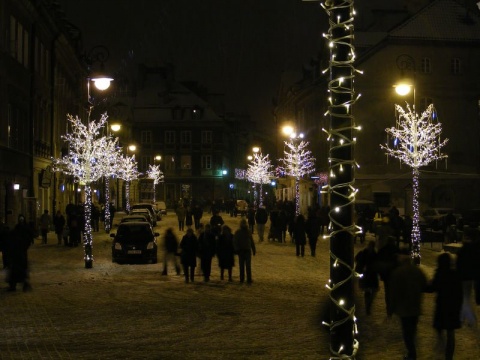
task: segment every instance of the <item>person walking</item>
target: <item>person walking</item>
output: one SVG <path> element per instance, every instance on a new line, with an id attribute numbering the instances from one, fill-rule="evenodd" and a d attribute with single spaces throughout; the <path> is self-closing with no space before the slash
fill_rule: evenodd
<path id="1" fill-rule="evenodd" d="M 203 215 L 203 211 L 201 207 L 197 204 L 196 204 L 192 210 L 192 214 L 193 214 L 195 230 L 198 230 L 200 227 L 200 222 Z"/>
<path id="2" fill-rule="evenodd" d="M 355 271 L 361 275 L 359 283 L 360 288 L 363 289 L 366 314 L 371 316 L 371 310 L 373 302 L 379 287 L 379 283 L 378 274 L 375 268 L 377 257 L 377 253 L 375 249 L 375 240 L 370 240 L 365 248 L 355 255 Z"/>
<path id="3" fill-rule="evenodd" d="M 390 293 L 391 275 L 394 270 L 397 266 L 398 255 L 398 250 L 395 245 L 394 238 L 390 237 L 387 242 L 383 247 L 378 250 L 375 264 L 374 266 L 376 271 L 377 271 L 384 286 L 384 295 L 387 317 L 387 321 L 391 318 L 393 313 L 392 309 Z"/>
<path id="4" fill-rule="evenodd" d="M 303 215 L 299 214 L 295 220 L 295 222 L 293 226 L 293 239 L 295 243 L 296 250 L 296 254 L 297 258 L 299 256 L 304 257 L 306 241 L 306 232 L 305 219 Z"/>
<path id="5" fill-rule="evenodd" d="M 181 250 L 181 261 L 184 273 L 186 283 L 194 282 L 196 263 L 197 265 L 196 259 L 198 247 L 198 243 L 197 238 L 194 233 L 193 229 L 187 227 L 186 233 L 183 237 L 181 241 L 179 246 Z"/>
<path id="6" fill-rule="evenodd" d="M 186 216 L 186 208 L 182 205 L 184 204 L 179 204 L 179 205 L 175 211 L 177 216 L 178 222 L 178 227 L 179 231 L 184 231 L 185 220 Z"/>
<path id="7" fill-rule="evenodd" d="M 45 209 L 43 214 L 41 215 L 40 220 L 40 225 L 42 240 L 42 244 L 47 244 L 47 235 L 49 231 L 52 222 L 48 210 Z"/>
<path id="8" fill-rule="evenodd" d="M 238 254 L 239 262 L 240 284 L 245 281 L 245 272 L 247 279 L 247 283 L 250 284 L 254 281 L 252 280 L 251 261 L 251 256 L 256 254 L 256 250 L 252 235 L 249 230 L 247 222 L 245 219 L 241 219 L 239 229 L 235 232 L 233 241 L 235 252 Z"/>
<path id="9" fill-rule="evenodd" d="M 425 275 L 419 267 L 413 264 L 409 253 L 398 255 L 399 266 L 393 271 L 391 277 L 390 292 L 392 311 L 400 318 L 401 322 L 402 336 L 407 352 L 404 360 L 417 360 L 417 355 L 415 341 L 417 330 L 418 321 L 421 314 L 422 295 L 427 289 L 427 279 Z"/>
<path id="10" fill-rule="evenodd" d="M 434 315 L 433 326 L 437 332 L 438 338 L 438 344 L 443 344 L 442 331 L 446 331 L 445 360 L 452 360 L 455 348 L 455 329 L 461 328 L 461 322 L 460 318 L 463 298 L 462 282 L 458 273 L 451 265 L 451 256 L 447 253 L 443 253 L 437 257 L 437 267 L 433 279 L 428 288 L 429 292 L 436 292 L 436 297 Z"/>
<path id="11" fill-rule="evenodd" d="M 232 276 L 232 269 L 234 265 L 234 256 L 233 235 L 230 228 L 226 225 L 223 224 L 221 234 L 218 239 L 217 244 L 216 252 L 218 260 L 218 264 L 220 268 L 220 279 L 224 281 L 224 273 L 226 269 L 228 273 L 228 281 L 231 282 L 233 281 Z"/>
<path id="12" fill-rule="evenodd" d="M 315 257 L 316 253 L 316 248 L 318 240 L 318 237 L 320 233 L 320 221 L 317 215 L 317 213 L 314 209 L 310 209 L 309 214 L 308 212 L 308 217 L 305 224 L 306 232 L 312 257 Z"/>
<path id="13" fill-rule="evenodd" d="M 3 269 L 7 269 L 8 249 L 8 242 L 10 230 L 8 226 L 4 222 L 3 218 L 0 218 L 0 252 L 2 252 L 2 261 Z"/>
<path id="14" fill-rule="evenodd" d="M 210 280 L 212 259 L 215 255 L 216 246 L 216 242 L 215 235 L 210 224 L 206 224 L 204 231 L 198 238 L 198 251 L 200 255 L 201 263 L 201 267 L 205 282 L 208 282 Z"/>
<path id="15" fill-rule="evenodd" d="M 186 209 L 185 222 L 185 226 L 186 224 L 187 228 L 192 228 L 193 224 L 193 214 L 192 210 L 190 206 L 189 205 Z"/>
<path id="16" fill-rule="evenodd" d="M 248 210 L 247 211 L 247 219 L 249 228 L 253 236 L 254 233 L 255 223 L 255 210 L 253 206 L 249 206 Z"/>
<path id="17" fill-rule="evenodd" d="M 456 267 L 462 281 L 463 295 L 463 300 L 461 317 L 462 321 L 468 326 L 473 327 L 477 327 L 477 320 L 476 313 L 473 308 L 472 301 L 472 294 L 475 283 L 480 279 L 480 245 L 478 239 L 478 231 L 474 229 L 464 230 L 463 246 L 458 251 L 457 256 Z"/>
<path id="18" fill-rule="evenodd" d="M 263 242 L 264 238 L 265 230 L 265 226 L 268 220 L 268 214 L 264 206 L 260 205 L 255 214 L 255 218 L 257 230 L 258 237 L 260 242 Z"/>
<path id="19" fill-rule="evenodd" d="M 7 281 L 9 285 L 8 291 L 16 291 L 17 283 L 23 283 L 23 291 L 31 291 L 31 286 L 29 280 L 28 255 L 28 250 L 32 242 L 34 235 L 31 229 L 26 222 L 24 215 L 18 215 L 18 222 L 10 234 L 7 241 L 8 250 L 7 271 Z"/>
<path id="20" fill-rule="evenodd" d="M 57 210 L 56 214 L 53 220 L 53 223 L 55 231 L 57 237 L 57 241 L 58 245 L 62 244 L 64 228 L 66 223 L 65 219 L 60 210 Z"/>
<path id="21" fill-rule="evenodd" d="M 165 233 L 164 240 L 164 265 L 162 275 L 168 275 L 168 262 L 172 262 L 175 268 L 176 274 L 179 275 L 180 273 L 180 267 L 177 262 L 178 241 L 172 229 L 173 228 L 168 228 Z"/>

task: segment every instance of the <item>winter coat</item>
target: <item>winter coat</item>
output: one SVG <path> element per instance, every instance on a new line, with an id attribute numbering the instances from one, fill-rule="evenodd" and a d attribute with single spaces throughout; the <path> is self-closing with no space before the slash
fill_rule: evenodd
<path id="1" fill-rule="evenodd" d="M 422 293 L 427 290 L 427 280 L 425 275 L 419 267 L 409 262 L 409 260 L 405 260 L 402 264 L 397 267 L 393 272 L 390 279 L 390 292 L 389 294 L 393 312 L 400 317 L 410 317 L 419 316 L 421 313 L 421 309 Z"/>
<path id="2" fill-rule="evenodd" d="M 196 262 L 198 247 L 198 242 L 196 236 L 192 233 L 188 233 L 183 236 L 179 246 L 181 250 L 181 263 L 186 266 L 196 267 Z"/>
<path id="3" fill-rule="evenodd" d="M 63 234 L 63 229 L 65 225 L 66 222 L 64 217 L 63 215 L 57 216 L 59 215 L 56 215 L 53 220 L 55 231 L 56 234 Z"/>
<path id="4" fill-rule="evenodd" d="M 461 327 L 461 322 L 460 318 L 463 299 L 462 281 L 458 272 L 452 269 L 445 270 L 437 270 L 428 291 L 437 293 L 433 324 L 434 328 L 438 330 L 446 330 L 457 329 Z"/>
<path id="5" fill-rule="evenodd" d="M 456 267 L 462 280 L 466 281 L 471 280 L 475 280 L 480 279 L 480 247 L 477 243 L 470 241 L 464 241 L 462 246 L 459 250 L 457 256 Z"/>
<path id="6" fill-rule="evenodd" d="M 215 234 L 210 230 L 206 230 L 199 236 L 198 241 L 198 251 L 201 257 L 204 258 L 214 257 L 216 249 L 216 245 Z"/>
<path id="7" fill-rule="evenodd" d="M 216 250 L 218 261 L 219 267 L 223 269 L 230 268 L 234 266 L 234 253 L 233 236 L 230 232 L 228 233 L 222 233 L 219 237 Z"/>
<path id="8" fill-rule="evenodd" d="M 301 215 L 299 215 L 296 220 L 294 225 L 293 232 L 293 237 L 295 241 L 295 243 L 301 245 L 305 245 L 306 243 L 306 227 L 304 217 Z"/>
<path id="9" fill-rule="evenodd" d="M 22 223 L 18 223 L 9 235 L 7 240 L 8 252 L 7 250 L 8 258 L 7 262 L 8 270 L 7 277 L 9 282 L 22 282 L 28 279 L 28 256 L 27 252 L 33 240 L 33 233 L 29 226 L 24 222 Z"/>
<path id="10" fill-rule="evenodd" d="M 234 242 L 234 248 L 236 253 L 244 252 L 248 252 L 251 251 L 255 256 L 256 250 L 255 245 L 250 230 L 246 227 L 242 227 L 236 231 L 234 235 L 233 244 Z"/>
<path id="11" fill-rule="evenodd" d="M 257 224 L 266 224 L 268 220 L 268 214 L 265 208 L 264 208 L 261 207 L 257 209 L 255 216 L 255 220 Z"/>
<path id="12" fill-rule="evenodd" d="M 178 242 L 176 237 L 172 231 L 168 231 L 168 229 L 165 235 L 165 250 L 167 253 L 171 253 L 176 254 L 178 250 Z"/>
<path id="13" fill-rule="evenodd" d="M 377 254 L 375 250 L 371 250 L 367 248 L 357 253 L 355 257 L 355 271 L 363 276 L 360 279 L 359 284 L 362 289 L 378 289 L 379 285 L 378 273 L 375 268 L 375 266 L 377 259 Z"/>

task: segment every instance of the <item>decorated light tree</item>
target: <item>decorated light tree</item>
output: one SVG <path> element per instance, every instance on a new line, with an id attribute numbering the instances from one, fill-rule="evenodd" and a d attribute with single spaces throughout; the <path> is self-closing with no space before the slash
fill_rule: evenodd
<path id="1" fill-rule="evenodd" d="M 284 165 L 280 167 L 280 171 L 286 175 L 294 177 L 295 181 L 295 214 L 300 215 L 300 193 L 299 184 L 302 177 L 315 171 L 315 159 L 307 148 L 310 142 L 302 141 L 297 141 L 292 139 L 284 142 L 286 146 L 284 153 L 285 157 L 278 160 Z"/>
<path id="2" fill-rule="evenodd" d="M 108 234 L 111 229 L 110 196 L 110 177 L 114 176 L 118 176 L 118 172 L 120 171 L 121 159 L 121 150 L 118 144 L 118 138 L 113 138 L 108 135 L 107 141 L 111 142 L 109 149 L 111 149 L 110 153 L 105 154 L 105 156 L 101 159 L 103 167 L 103 174 L 105 185 L 105 202 L 104 225 L 105 230 Z"/>
<path id="3" fill-rule="evenodd" d="M 118 173 L 119 178 L 125 181 L 125 188 L 126 206 L 126 210 L 129 214 L 130 210 L 130 185 L 131 181 L 138 179 L 139 175 L 137 162 L 135 160 L 135 155 L 129 157 L 128 156 L 122 157 L 120 164 L 121 164 Z"/>
<path id="4" fill-rule="evenodd" d="M 105 167 L 101 159 L 115 151 L 115 142 L 111 141 L 106 136 L 100 137 L 100 130 L 104 127 L 107 120 L 107 115 L 103 114 L 99 122 L 89 121 L 86 125 L 77 117 L 67 115 L 67 119 L 71 125 L 72 132 L 62 136 L 63 140 L 68 144 L 68 154 L 60 158 L 54 158 L 53 161 L 55 171 L 60 171 L 72 176 L 80 185 L 84 185 L 85 195 L 84 211 L 85 215 L 84 242 L 84 259 L 86 268 L 92 268 L 93 264 L 93 240 L 91 224 L 91 211 L 92 203 L 91 184 L 101 178 L 105 172 Z"/>
<path id="5" fill-rule="evenodd" d="M 159 183 L 164 181 L 164 177 L 163 173 L 160 169 L 160 165 L 149 165 L 149 169 L 147 171 L 147 176 L 148 178 L 153 180 L 153 202 L 157 201 L 156 200 L 155 197 L 156 187 Z"/>
<path id="6" fill-rule="evenodd" d="M 248 168 L 246 172 L 246 179 L 256 185 L 260 185 L 260 190 L 258 196 L 258 205 L 256 197 L 254 197 L 255 207 L 263 204 L 263 184 L 268 184 L 273 176 L 273 167 L 269 159 L 269 155 L 264 155 L 260 153 L 255 153 L 252 160 L 251 164 L 248 164 Z"/>
<path id="7" fill-rule="evenodd" d="M 446 144 L 448 139 L 441 140 L 440 136 L 442 131 L 441 123 L 437 119 L 437 114 L 432 103 L 420 116 L 413 107 L 412 110 L 407 102 L 405 111 L 400 105 L 395 105 L 396 113 L 396 126 L 385 130 L 393 142 L 392 144 L 388 142 L 384 145 L 380 145 L 387 155 L 398 159 L 412 168 L 413 197 L 412 201 L 413 209 L 413 222 L 411 238 L 412 244 L 411 255 L 415 263 L 419 264 L 421 259 L 420 252 L 420 245 L 421 237 L 419 223 L 419 205 L 418 201 L 419 193 L 419 168 L 430 163 L 448 157 L 440 151 Z"/>

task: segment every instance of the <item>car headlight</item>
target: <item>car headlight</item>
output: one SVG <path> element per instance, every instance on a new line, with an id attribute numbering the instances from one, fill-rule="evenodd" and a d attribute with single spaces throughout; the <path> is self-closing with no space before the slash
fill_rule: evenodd
<path id="1" fill-rule="evenodd" d="M 122 250 L 122 247 L 120 243 L 116 242 L 114 245 L 114 249 L 117 250 Z"/>
<path id="2" fill-rule="evenodd" d="M 155 243 L 156 242 L 152 241 L 148 243 L 147 246 L 147 250 L 150 250 L 154 249 Z"/>

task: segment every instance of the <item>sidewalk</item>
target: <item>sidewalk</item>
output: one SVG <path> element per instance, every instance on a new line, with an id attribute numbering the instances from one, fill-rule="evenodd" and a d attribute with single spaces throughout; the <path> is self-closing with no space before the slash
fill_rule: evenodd
<path id="1" fill-rule="evenodd" d="M 0 359 L 251 359 L 328 359 L 330 335 L 321 324 L 329 301 L 325 286 L 329 277 L 329 242 L 319 240 L 316 258 L 309 256 L 308 245 L 305 258 L 295 257 L 295 249 L 289 238 L 286 244 L 267 242 L 257 243 L 257 254 L 253 259 L 253 284 L 249 286 L 238 282 L 238 268 L 234 267 L 234 283 L 220 281 L 216 259 L 213 264 L 211 282 L 203 283 L 200 275 L 193 284 L 185 284 L 181 275 L 161 276 L 163 256 L 159 252 L 159 264 L 120 265 L 111 263 L 111 240 L 105 232 L 94 233 L 94 269 L 84 269 L 82 248 L 69 248 L 56 245 L 51 233 L 48 245 L 39 245 L 39 239 L 30 250 L 32 293 L 0 291 Z M 362 293 L 356 295 L 360 349 L 357 359 L 401 359 L 404 353 L 398 320 L 385 321 L 384 293 L 382 288 L 374 302 L 373 315 L 367 318 L 364 313 Z M 435 350 L 436 335 L 431 325 L 434 299 L 433 294 L 424 294 L 424 314 L 420 319 L 418 344 L 419 360 L 442 359 L 442 353 Z M 457 349 L 455 359 L 477 359 L 480 352 L 479 329 L 463 328 L 457 332 Z M 422 268 L 431 278 L 439 250 L 428 245 L 422 248 Z M 156 230 L 162 235 L 169 225 L 177 232 L 176 218 L 173 214 L 164 217 Z M 227 223 L 236 231 L 240 219 L 222 215 Z M 364 246 L 356 242 L 355 253 Z"/>

